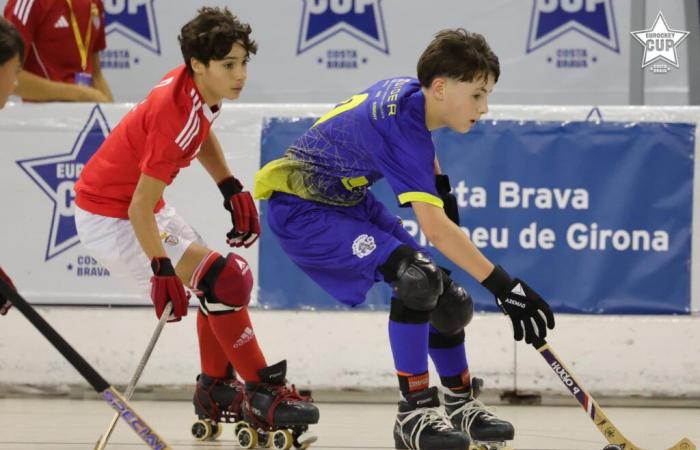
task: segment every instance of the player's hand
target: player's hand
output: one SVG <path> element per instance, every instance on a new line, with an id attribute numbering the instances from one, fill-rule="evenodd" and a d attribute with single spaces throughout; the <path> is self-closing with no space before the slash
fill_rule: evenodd
<path id="1" fill-rule="evenodd" d="M 8 298 L 0 294 L 0 315 L 5 315 L 11 307 L 12 305 Z M 14 290 L 17 290 L 8 275 L 0 267 L 0 277 L 8 286 Z"/>
<path id="2" fill-rule="evenodd" d="M 544 340 L 547 334 L 547 328 L 554 329 L 555 325 L 554 315 L 546 301 L 523 281 L 517 278 L 512 280 L 506 272 L 500 266 L 496 266 L 493 272 L 481 283 L 495 295 L 497 304 L 505 314 L 509 316 L 513 324 L 515 341 L 519 341 L 525 338 L 525 342 L 530 344 Z"/>
<path id="3" fill-rule="evenodd" d="M 460 224 L 459 211 L 456 197 L 451 192 L 451 185 L 448 176 L 444 174 L 435 175 L 436 184 L 436 188 L 439 195 L 443 202 L 443 209 L 450 220 L 459 226 Z"/>
<path id="4" fill-rule="evenodd" d="M 105 103 L 110 101 L 108 97 L 102 92 L 94 87 L 82 85 L 72 85 L 75 93 L 76 101 L 80 102 L 99 103 Z"/>
<path id="5" fill-rule="evenodd" d="M 218 184 L 219 188 L 224 196 L 224 206 L 226 210 L 230 212 L 233 227 L 227 234 L 227 242 L 230 247 L 250 247 L 258 238 L 261 232 L 258 214 L 256 207 L 250 192 L 242 190 L 242 185 L 235 177 L 229 177 Z"/>
<path id="6" fill-rule="evenodd" d="M 151 298 L 155 308 L 157 317 L 160 319 L 167 303 L 172 303 L 172 311 L 168 322 L 174 322 L 178 321 L 187 314 L 188 303 L 190 295 L 186 293 L 182 282 L 176 274 L 171 262 L 169 258 L 166 257 L 152 258 L 151 265 L 154 274 L 151 278 Z"/>

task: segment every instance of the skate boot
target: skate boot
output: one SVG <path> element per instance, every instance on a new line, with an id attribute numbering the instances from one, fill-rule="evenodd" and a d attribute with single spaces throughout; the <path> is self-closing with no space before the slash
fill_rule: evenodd
<path id="1" fill-rule="evenodd" d="M 312 404 L 312 400 L 299 394 L 294 386 L 286 387 L 286 361 L 282 361 L 274 365 L 259 370 L 260 382 L 245 383 L 246 397 L 243 409 L 243 418 L 246 424 L 237 430 L 237 438 L 240 446 L 247 449 L 252 448 L 258 445 L 281 450 L 288 450 L 293 446 L 298 449 L 305 449 L 318 439 L 307 432 L 309 425 L 318 423 L 319 417 L 318 408 Z"/>
<path id="2" fill-rule="evenodd" d="M 497 418 L 478 398 L 484 380 L 477 378 L 473 378 L 471 392 L 462 394 L 456 394 L 446 389 L 444 391 L 446 413 L 454 427 L 468 433 L 472 442 L 471 448 L 481 450 L 492 450 L 508 448 L 505 442 L 514 439 L 514 429 L 511 423 Z"/>
<path id="3" fill-rule="evenodd" d="M 194 438 L 201 441 L 208 440 L 213 440 L 219 437 L 223 429 L 222 423 L 234 423 L 241 420 L 244 397 L 244 385 L 235 378 L 229 379 L 213 378 L 201 373 L 197 378 L 197 383 L 193 401 L 195 412 L 199 419 L 192 426 L 191 432 Z"/>
<path id="4" fill-rule="evenodd" d="M 454 429 L 443 413 L 438 409 L 440 405 L 437 388 L 433 387 L 419 392 L 408 394 L 399 403 L 399 408 L 394 428 L 395 449 L 426 450 L 467 450 L 469 445 L 469 438 L 467 434 Z"/>

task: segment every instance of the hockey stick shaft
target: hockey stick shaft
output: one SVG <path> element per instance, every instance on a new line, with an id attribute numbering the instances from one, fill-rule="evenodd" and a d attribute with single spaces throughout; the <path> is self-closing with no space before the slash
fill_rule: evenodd
<path id="1" fill-rule="evenodd" d="M 66 341 L 61 337 L 55 329 L 38 314 L 32 306 L 13 289 L 0 278 L 0 293 L 12 303 L 33 325 L 68 361 L 103 398 L 127 423 L 152 450 L 168 450 L 172 448 L 157 433 L 153 428 L 149 426 L 122 396 L 119 392 L 115 389 Z"/>
<path id="2" fill-rule="evenodd" d="M 127 401 L 131 399 L 136 386 L 149 359 L 172 310 L 172 303 L 167 303 L 144 353 L 138 364 L 137 368 L 125 390 L 124 396 Z M 115 413 L 107 429 L 100 437 L 94 450 L 104 450 L 119 419 L 120 413 Z"/>
<path id="3" fill-rule="evenodd" d="M 573 373 L 561 360 L 546 341 L 542 340 L 533 344 L 535 348 L 547 362 L 550 367 L 575 398 L 609 443 L 613 444 L 622 445 L 625 450 L 643 450 L 630 442 L 608 418 L 602 409 L 593 398 L 582 386 Z M 695 444 L 685 438 L 668 450 L 696 450 Z"/>

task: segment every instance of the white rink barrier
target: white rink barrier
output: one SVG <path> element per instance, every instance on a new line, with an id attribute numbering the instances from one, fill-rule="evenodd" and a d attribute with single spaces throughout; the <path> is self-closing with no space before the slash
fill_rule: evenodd
<path id="1" fill-rule="evenodd" d="M 131 105 L 104 105 L 97 113 L 93 105 L 10 105 L 0 115 L 0 133 L 3 137 L 0 165 L 3 217 L 0 238 L 0 263 L 13 278 L 23 295 L 40 307 L 46 318 L 112 383 L 127 383 L 156 323 L 150 307 L 124 307 L 114 308 L 81 306 L 113 303 L 147 305 L 148 300 L 138 296 L 121 282 L 102 275 L 79 244 L 71 240 L 69 223 L 71 202 L 69 187 L 79 169 L 80 150 L 90 144 L 82 130 L 112 129 Z M 700 302 L 698 298 L 698 243 L 692 240 L 692 316 L 577 316 L 560 314 L 550 340 L 564 360 L 569 361 L 584 385 L 596 393 L 624 396 L 635 395 L 700 397 Z M 252 315 L 258 336 L 270 363 L 286 357 L 290 365 L 289 379 L 299 385 L 332 389 L 394 387 L 395 379 L 386 330 L 386 311 L 280 311 L 253 309 Z M 466 332 L 472 374 L 485 377 L 490 388 L 564 393 L 560 383 L 532 349 L 523 344 L 513 345 L 510 323 L 499 314 L 478 314 Z M 0 320 L 0 385 L 81 383 L 80 377 L 15 310 Z M 330 105 L 226 105 L 214 128 L 224 148 L 228 162 L 248 187 L 259 164 L 260 131 L 263 117 L 311 117 L 327 111 Z M 220 204 L 220 194 L 198 164 L 183 171 L 166 196 L 215 248 L 225 250 L 223 238 L 229 224 Z M 139 385 L 191 385 L 199 369 L 194 318 L 195 308 L 184 322 L 167 326 Z M 600 107 L 604 120 L 700 122 L 700 108 Z M 585 120 L 591 107 L 493 106 L 490 118 L 520 120 Z M 242 252 L 257 274 L 258 259 L 255 249 Z M 36 160 L 34 176 L 16 161 Z M 697 212 L 700 193 L 695 182 L 693 208 Z M 52 163 L 51 177 L 41 166 Z M 698 231 L 697 218 L 694 213 L 693 231 Z"/>

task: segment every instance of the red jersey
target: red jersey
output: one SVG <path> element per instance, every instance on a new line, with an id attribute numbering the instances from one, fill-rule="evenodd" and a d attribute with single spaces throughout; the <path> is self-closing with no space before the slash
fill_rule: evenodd
<path id="1" fill-rule="evenodd" d="M 196 156 L 204 139 L 208 136 L 213 120 L 218 116 L 220 109 L 218 105 L 212 110 L 203 100 L 186 68 L 184 64 L 168 73 L 151 91 L 145 100 L 128 112 L 84 167 L 75 186 L 77 205 L 84 210 L 104 216 L 127 219 L 129 206 L 138 181 L 142 173 L 170 184 L 182 168 L 187 167 Z M 158 212 L 164 205 L 162 197 L 153 212 Z"/>
<path id="2" fill-rule="evenodd" d="M 38 76 L 54 81 L 73 83 L 75 74 L 83 71 L 78 41 L 74 32 L 71 8 L 66 0 L 8 0 L 4 12 L 5 18 L 17 27 L 25 43 L 25 61 L 23 69 Z M 83 44 L 87 51 L 87 65 L 84 71 L 93 74 L 93 53 L 101 51 L 106 47 L 104 9 L 103 0 L 71 0 L 75 21 Z M 91 38 L 86 42 L 87 35 Z"/>

